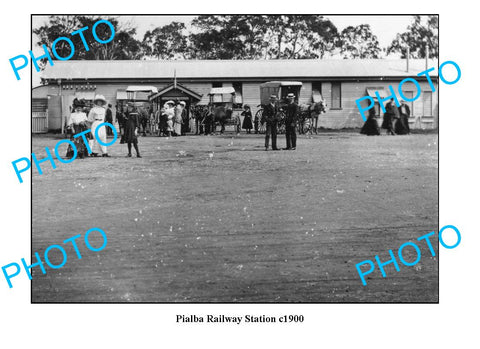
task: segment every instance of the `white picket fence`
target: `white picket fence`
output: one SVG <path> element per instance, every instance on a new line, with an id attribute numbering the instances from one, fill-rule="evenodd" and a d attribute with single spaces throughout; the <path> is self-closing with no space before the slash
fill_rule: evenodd
<path id="1" fill-rule="evenodd" d="M 48 132 L 48 113 L 47 111 L 45 112 L 33 112 L 32 115 L 32 133 L 44 133 Z"/>

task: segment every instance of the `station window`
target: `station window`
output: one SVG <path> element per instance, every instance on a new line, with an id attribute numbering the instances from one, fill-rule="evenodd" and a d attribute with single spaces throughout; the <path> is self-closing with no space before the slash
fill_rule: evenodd
<path id="1" fill-rule="evenodd" d="M 219 88 L 223 87 L 223 83 L 221 82 L 212 82 L 212 88 Z"/>
<path id="2" fill-rule="evenodd" d="M 315 81 L 313 82 L 312 83 L 312 91 L 318 91 L 322 96 L 322 83 L 319 81 Z"/>
<path id="3" fill-rule="evenodd" d="M 424 100 L 423 107 L 423 116 L 433 116 L 432 109 L 433 111 L 432 104 L 432 92 L 430 91 L 422 91 L 423 97 L 423 102 Z"/>
<path id="4" fill-rule="evenodd" d="M 329 109 L 340 109 L 342 108 L 341 99 L 341 83 L 339 82 L 333 82 L 331 86 L 331 108 Z"/>

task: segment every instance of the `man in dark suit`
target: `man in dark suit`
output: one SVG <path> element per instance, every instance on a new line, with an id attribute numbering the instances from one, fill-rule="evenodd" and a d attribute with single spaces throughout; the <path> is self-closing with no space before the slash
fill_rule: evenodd
<path id="1" fill-rule="evenodd" d="M 286 124 L 285 123 L 286 129 L 286 150 L 296 150 L 296 127 L 298 116 L 298 105 L 294 101 L 295 96 L 293 93 L 289 93 L 287 96 L 288 103 L 285 108 L 286 116 L 285 120 Z"/>
<path id="2" fill-rule="evenodd" d="M 107 122 L 113 125 L 113 120 L 112 109 L 111 111 L 112 105 L 110 104 L 108 104 L 108 107 L 106 111 L 105 122 Z M 107 136 L 113 136 L 113 130 L 109 127 L 107 127 Z"/>
<path id="3" fill-rule="evenodd" d="M 403 99 L 400 102 L 400 107 L 398 108 L 399 114 L 399 118 L 396 123 L 395 126 L 395 132 L 398 134 L 410 134 L 410 130 L 408 121 L 410 114 L 410 109 Z"/>
<path id="4" fill-rule="evenodd" d="M 277 117 L 278 112 L 278 108 L 276 105 L 276 96 L 272 94 L 270 98 L 270 102 L 264 109 L 262 115 L 262 122 L 266 122 L 265 145 L 265 151 L 267 151 L 269 146 L 269 139 L 271 134 L 272 142 L 272 150 L 279 150 L 276 145 L 277 131 L 278 115 Z"/>

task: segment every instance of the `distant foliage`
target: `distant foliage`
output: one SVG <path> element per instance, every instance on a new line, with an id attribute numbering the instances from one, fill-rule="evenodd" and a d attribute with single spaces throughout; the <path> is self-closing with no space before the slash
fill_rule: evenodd
<path id="1" fill-rule="evenodd" d="M 173 22 L 162 27 L 158 27 L 151 31 L 146 32 L 143 39 L 142 45 L 145 55 L 159 59 L 166 59 L 187 58 L 187 48 L 188 40 L 185 32 L 186 28 L 185 24 L 180 22 Z"/>
<path id="2" fill-rule="evenodd" d="M 338 41 L 338 45 L 340 49 L 340 53 L 344 59 L 356 59 L 358 58 L 362 59 L 379 58 L 381 50 L 378 39 L 371 31 L 370 25 L 366 24 L 355 26 L 348 26 L 341 32 Z"/>
<path id="3" fill-rule="evenodd" d="M 416 15 L 414 18 L 413 24 L 409 25 L 406 32 L 397 34 L 396 38 L 392 42 L 387 48 L 387 54 L 393 53 L 395 52 L 400 53 L 402 58 L 406 58 L 406 51 L 407 45 L 410 49 L 410 54 L 412 58 L 425 58 L 426 54 L 426 46 L 428 43 L 429 49 L 429 58 L 438 58 L 438 16 L 426 16 L 426 23 L 422 23 L 422 18 L 425 22 L 425 17 Z"/>
<path id="4" fill-rule="evenodd" d="M 50 16 L 48 23 L 40 27 L 34 29 L 33 33 L 37 35 L 39 39 L 37 43 L 38 46 L 45 44 L 50 48 L 54 40 L 59 37 L 64 36 L 72 40 L 75 46 L 75 51 L 74 56 L 70 59 L 79 60 L 114 60 L 139 59 L 143 57 L 142 43 L 134 38 L 137 29 L 129 25 L 119 23 L 118 18 L 114 17 L 84 16 Z M 94 24 L 101 19 L 105 19 L 111 22 L 116 31 L 114 40 L 106 44 L 98 43 L 94 38 L 91 31 Z M 71 51 L 70 46 L 64 41 L 60 41 L 56 46 L 56 51 L 61 57 L 65 57 L 69 55 Z M 96 29 L 97 36 L 101 39 L 106 39 L 110 37 L 110 30 L 108 26 L 104 24 L 99 24 Z M 89 52 L 85 49 L 80 36 L 78 34 L 71 37 L 71 33 L 88 25 L 88 30 L 83 31 L 86 41 L 89 47 Z M 52 54 L 54 60 L 57 58 Z"/>
<path id="5" fill-rule="evenodd" d="M 382 51 L 377 38 L 368 24 L 347 27 L 340 32 L 328 18 L 316 15 L 215 15 L 201 15 L 194 18 L 191 23 L 174 22 L 147 31 L 141 41 L 136 39 L 136 28 L 133 24 L 121 22 L 119 17 L 79 16 L 50 16 L 48 23 L 32 30 L 38 37 L 37 46 L 44 44 L 50 47 L 54 40 L 61 36 L 72 38 L 76 48 L 73 59 L 80 60 L 171 59 L 289 59 L 324 58 L 339 55 L 346 59 L 380 58 Z M 425 47 L 428 42 L 431 57 L 438 57 L 438 16 L 414 16 L 413 22 L 404 33 L 399 33 L 388 48 L 382 50 L 388 54 L 399 53 L 405 58 L 407 44 L 410 47 L 412 58 L 425 58 Z M 107 19 L 114 25 L 116 32 L 114 40 L 105 45 L 95 41 L 91 32 L 92 25 L 100 19 Z M 69 33 L 86 26 L 90 27 L 84 33 L 91 50 L 85 51 L 79 35 L 71 37 Z M 70 46 L 62 41 L 57 44 L 57 52 L 64 57 L 70 55 Z M 109 37 L 109 28 L 105 25 L 98 25 L 97 32 L 101 39 Z"/>

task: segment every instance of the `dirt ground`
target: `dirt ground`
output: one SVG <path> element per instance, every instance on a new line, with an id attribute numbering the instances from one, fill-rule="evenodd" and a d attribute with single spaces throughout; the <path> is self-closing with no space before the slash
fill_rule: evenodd
<path id="1" fill-rule="evenodd" d="M 299 136 L 296 151 L 264 152 L 262 135 L 187 136 L 176 138 L 140 137 L 139 144 L 143 158 L 126 158 L 126 145 L 116 144 L 109 148 L 110 158 L 77 159 L 70 164 L 61 164 L 54 170 L 45 162 L 43 175 L 33 172 L 32 201 L 33 249 L 42 255 L 47 247 L 81 233 L 78 245 L 83 258 L 78 260 L 71 244 L 65 245 L 68 256 L 67 264 L 61 269 L 48 269 L 44 276 L 38 267 L 33 269 L 32 302 L 438 302 L 438 257 L 432 257 L 425 243 L 417 243 L 423 253 L 420 261 L 414 268 L 400 264 L 400 273 L 391 264 L 385 267 L 387 277 L 383 278 L 378 268 L 367 278 L 368 285 L 363 287 L 354 264 L 378 255 L 383 262 L 389 259 L 388 249 L 396 254 L 400 245 L 438 229 L 438 134 L 368 137 L 352 132 L 326 132 L 311 137 Z M 99 252 L 89 251 L 83 241 L 84 232 L 98 226 L 108 234 L 107 248 Z M 33 136 L 33 150 L 40 158 L 45 145 L 53 149 L 59 136 Z M 48 255 L 54 264 L 61 261 L 61 254 L 54 250 Z M 409 261 L 416 259 L 410 248 L 406 248 L 404 258 Z M 102 242 L 92 234 L 91 244 L 98 247 Z M 285 146 L 284 136 L 279 135 L 279 145 Z M 438 253 L 436 237 L 432 241 Z"/>

